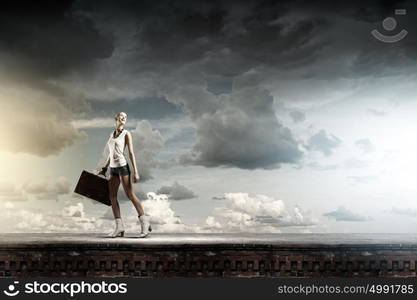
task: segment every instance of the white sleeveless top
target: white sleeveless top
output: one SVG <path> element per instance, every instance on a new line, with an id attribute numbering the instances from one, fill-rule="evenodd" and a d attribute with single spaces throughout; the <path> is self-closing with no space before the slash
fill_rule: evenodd
<path id="1" fill-rule="evenodd" d="M 128 130 L 124 129 L 123 128 L 122 134 L 121 132 L 117 138 L 113 138 L 114 131 L 111 133 L 109 139 L 107 143 L 109 150 L 110 163 L 110 167 L 114 167 L 113 168 L 125 166 L 127 162 L 124 156 L 125 142 L 125 136 Z"/>

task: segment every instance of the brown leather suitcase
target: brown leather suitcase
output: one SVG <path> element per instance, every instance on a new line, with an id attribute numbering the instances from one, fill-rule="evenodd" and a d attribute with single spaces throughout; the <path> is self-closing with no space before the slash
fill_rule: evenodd
<path id="1" fill-rule="evenodd" d="M 75 188 L 74 192 L 86 197 L 90 198 L 90 199 L 98 201 L 106 205 L 110 206 L 111 202 L 109 197 L 109 193 L 108 180 L 105 178 L 83 170 L 83 171 Z"/>

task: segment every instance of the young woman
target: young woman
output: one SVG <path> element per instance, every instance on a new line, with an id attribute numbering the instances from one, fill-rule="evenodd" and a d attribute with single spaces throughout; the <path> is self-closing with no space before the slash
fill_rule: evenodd
<path id="1" fill-rule="evenodd" d="M 145 214 L 143 207 L 137 197 L 134 193 L 132 188 L 130 167 L 123 153 L 126 145 L 128 146 L 129 153 L 129 157 L 134 169 L 133 182 L 138 182 L 140 177 L 137 169 L 136 162 L 133 150 L 132 134 L 127 130 L 123 128 L 127 120 L 127 114 L 123 112 L 120 112 L 115 115 L 115 129 L 111 134 L 108 140 L 107 145 L 109 151 L 109 155 L 103 168 L 98 174 L 105 175 L 107 170 L 108 165 L 110 165 L 109 194 L 116 225 L 114 232 L 111 233 L 107 236 L 112 237 L 124 236 L 124 226 L 121 218 L 120 207 L 117 198 L 118 189 L 121 181 L 127 197 L 131 200 L 137 211 L 141 228 L 140 238 L 147 237 L 152 229 L 149 220 L 149 216 Z"/>

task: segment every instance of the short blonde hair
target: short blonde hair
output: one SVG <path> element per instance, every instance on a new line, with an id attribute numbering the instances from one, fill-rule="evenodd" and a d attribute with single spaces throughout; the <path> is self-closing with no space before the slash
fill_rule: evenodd
<path id="1" fill-rule="evenodd" d="M 117 117 L 118 118 L 120 114 L 125 114 L 127 118 L 127 114 L 124 112 L 120 112 L 116 113 L 116 115 L 114 117 L 115 121 L 117 121 Z"/>

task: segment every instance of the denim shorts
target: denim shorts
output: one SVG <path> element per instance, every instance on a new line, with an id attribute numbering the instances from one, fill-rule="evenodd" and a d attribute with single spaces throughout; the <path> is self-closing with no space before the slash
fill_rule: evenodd
<path id="1" fill-rule="evenodd" d="M 114 176 L 118 176 L 121 175 L 121 176 L 125 175 L 129 175 L 131 174 L 130 169 L 128 164 L 127 164 L 124 166 L 113 168 L 112 166 L 110 169 L 110 175 Z"/>

